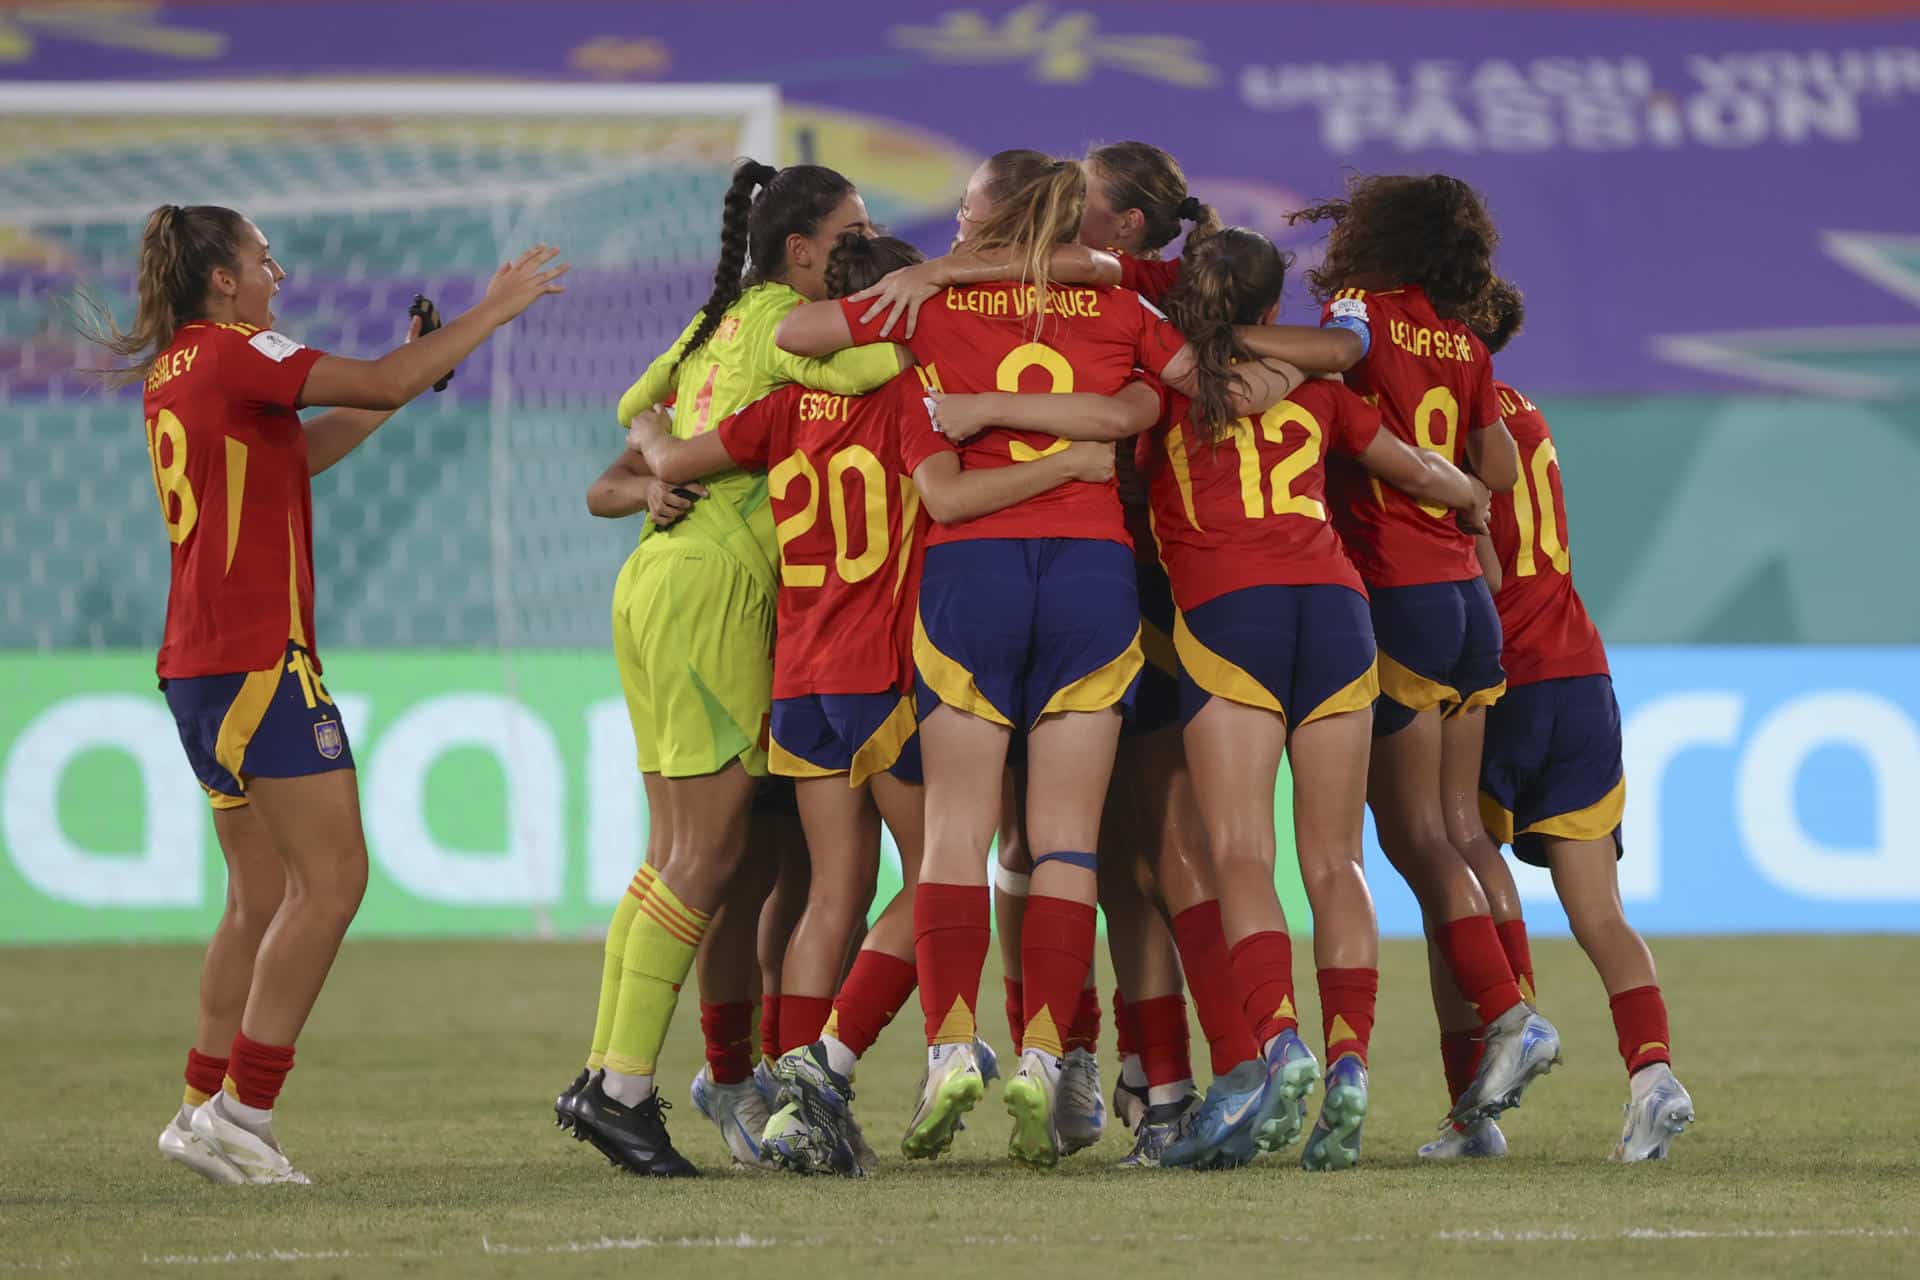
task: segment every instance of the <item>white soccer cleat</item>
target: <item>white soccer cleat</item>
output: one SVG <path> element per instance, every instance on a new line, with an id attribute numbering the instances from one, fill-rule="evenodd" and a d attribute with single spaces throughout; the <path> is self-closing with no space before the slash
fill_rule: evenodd
<path id="1" fill-rule="evenodd" d="M 1468 1126 L 1481 1118 L 1496 1118 L 1506 1110 L 1517 1106 L 1526 1087 L 1561 1061 L 1559 1035 L 1553 1026 L 1524 1002 L 1514 1006 L 1488 1026 L 1484 1034 L 1485 1048 L 1480 1068 L 1456 1104 L 1449 1118 L 1455 1123 Z"/>
<path id="2" fill-rule="evenodd" d="M 159 1135 L 158 1148 L 162 1157 L 182 1165 L 212 1182 L 231 1185 L 243 1184 L 248 1180 L 238 1167 L 194 1133 L 190 1122 L 196 1108 L 183 1104 L 175 1116 Z"/>
<path id="3" fill-rule="evenodd" d="M 1666 1063 L 1656 1063 L 1637 1072 L 1631 1081 L 1632 1097 L 1626 1108 L 1626 1125 L 1610 1159 L 1619 1162 L 1634 1162 L 1667 1158 L 1672 1141 L 1696 1118 L 1692 1100 Z"/>
<path id="4" fill-rule="evenodd" d="M 927 1068 L 920 1081 L 918 1106 L 901 1143 L 902 1153 L 911 1159 L 934 1158 L 949 1150 L 962 1118 L 984 1096 L 985 1084 L 975 1043 L 930 1046 Z"/>
<path id="5" fill-rule="evenodd" d="M 691 1100 L 696 1109 L 719 1129 L 735 1165 L 755 1169 L 774 1169 L 779 1167 L 763 1150 L 761 1142 L 771 1117 L 758 1085 L 753 1077 L 734 1084 L 718 1084 L 712 1080 L 710 1068 L 703 1066 L 692 1082 L 690 1089 Z"/>
<path id="6" fill-rule="evenodd" d="M 1463 1130 L 1450 1121 L 1444 1122 L 1440 1136 L 1418 1148 L 1418 1156 L 1433 1160 L 1492 1158 L 1504 1158 L 1508 1153 L 1507 1143 L 1502 1132 L 1494 1120 L 1486 1118 Z"/>
<path id="7" fill-rule="evenodd" d="M 1046 1169 L 1056 1166 L 1065 1149 L 1057 1122 L 1061 1084 L 1064 1076 L 1064 1065 L 1054 1066 L 1040 1050 L 1027 1050 L 1022 1054 L 1019 1066 L 1002 1089 L 1006 1107 L 1014 1122 L 1009 1142 L 1009 1154 L 1016 1162 L 1031 1168 Z M 1097 1081 L 1094 1096 L 1098 1100 Z"/>
<path id="8" fill-rule="evenodd" d="M 1059 1080 L 1054 1122 L 1060 1139 L 1061 1154 L 1069 1155 L 1097 1144 L 1104 1133 L 1106 1113 L 1098 1060 L 1094 1053 L 1077 1047 L 1065 1054 Z"/>
<path id="9" fill-rule="evenodd" d="M 262 1137 L 227 1115 L 224 1094 L 216 1094 L 209 1102 L 194 1110 L 191 1121 L 192 1132 L 210 1150 L 230 1163 L 246 1183 L 310 1185 L 312 1179 L 295 1169 L 270 1133 Z"/>

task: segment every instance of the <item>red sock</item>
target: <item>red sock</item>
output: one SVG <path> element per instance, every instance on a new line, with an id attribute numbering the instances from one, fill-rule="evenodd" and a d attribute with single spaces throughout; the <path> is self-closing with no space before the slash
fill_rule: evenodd
<path id="1" fill-rule="evenodd" d="M 1139 1050 L 1149 1086 L 1173 1085 L 1193 1078 L 1189 1051 L 1190 1033 L 1186 1002 L 1182 995 L 1176 993 L 1146 1000 L 1127 1006 L 1128 1012 L 1138 1018 L 1140 1033 Z"/>
<path id="2" fill-rule="evenodd" d="M 977 1036 L 976 1016 L 979 981 L 991 940 L 990 917 L 990 893 L 985 885 L 975 886 L 921 882 L 917 887 L 914 908 L 916 969 L 927 1044 L 971 1043 Z"/>
<path id="3" fill-rule="evenodd" d="M 864 949 L 859 951 L 834 1003 L 823 1034 L 835 1037 L 858 1057 L 864 1054 L 916 989 L 917 975 L 913 963 L 880 951 Z"/>
<path id="4" fill-rule="evenodd" d="M 1249 1023 L 1257 1046 L 1263 1047 L 1275 1036 L 1297 1025 L 1291 964 L 1290 938 L 1284 931 L 1269 931 L 1249 935 L 1233 946 L 1230 952 L 1231 967 L 1241 994 L 1245 1020 Z"/>
<path id="5" fill-rule="evenodd" d="M 267 1045 L 251 1040 L 243 1033 L 237 1033 L 231 1049 L 227 1079 L 228 1090 L 241 1104 L 265 1110 L 271 1110 L 294 1063 L 295 1047 Z"/>
<path id="6" fill-rule="evenodd" d="M 1504 952 L 1515 977 L 1516 984 L 1523 1000 L 1530 1004 L 1535 1002 L 1536 987 L 1525 920 L 1515 919 L 1497 923 L 1496 928 Z"/>
<path id="7" fill-rule="evenodd" d="M 1379 970 L 1371 968 L 1325 968 L 1318 971 L 1326 1060 L 1329 1067 L 1343 1056 L 1354 1055 L 1365 1065 L 1374 1021 Z"/>
<path id="8" fill-rule="evenodd" d="M 210 1057 L 190 1048 L 188 1052 L 184 1078 L 187 1089 L 201 1095 L 201 1101 L 222 1090 L 223 1082 L 229 1067 L 229 1060 Z"/>
<path id="9" fill-rule="evenodd" d="M 833 998 L 828 996 L 781 995 L 780 1001 L 779 1049 L 782 1054 L 810 1044 L 819 1037 L 833 1006 Z"/>
<path id="10" fill-rule="evenodd" d="M 1023 1049 L 1038 1049 L 1058 1057 L 1065 1053 L 1065 1038 L 1056 1011 L 1078 1010 L 1092 961 L 1096 936 L 1096 912 L 1093 905 L 1040 894 L 1029 894 L 1022 936 L 1022 966 L 1025 984 L 1026 1024 Z"/>
<path id="11" fill-rule="evenodd" d="M 1098 989 L 1089 985 L 1081 991 L 1072 1021 L 1063 1042 L 1066 1049 L 1082 1049 L 1097 1053 L 1101 1024 L 1101 1004 Z M 1126 1028 L 1120 1027 L 1120 1034 L 1124 1037 Z"/>
<path id="12" fill-rule="evenodd" d="M 1138 1008 L 1127 1003 L 1119 989 L 1115 988 L 1112 996 L 1116 1035 L 1116 1051 L 1123 1061 L 1127 1057 L 1141 1054 L 1145 1033 Z"/>
<path id="13" fill-rule="evenodd" d="M 759 1030 L 759 1050 L 761 1057 L 771 1063 L 779 1057 L 779 996 L 775 994 L 762 994 Z"/>
<path id="14" fill-rule="evenodd" d="M 1024 984 L 1020 979 L 1003 978 L 1005 993 L 1005 1010 L 1013 1052 L 1016 1056 L 1021 1052 L 1025 1026 L 1024 997 Z"/>
<path id="15" fill-rule="evenodd" d="M 1449 1031 L 1442 1033 L 1440 1040 L 1442 1061 L 1450 1102 L 1456 1103 L 1477 1074 L 1484 1052 L 1484 1040 L 1478 1031 Z"/>
<path id="16" fill-rule="evenodd" d="M 1186 980 L 1209 1044 L 1212 1074 L 1218 1078 L 1239 1064 L 1259 1056 L 1260 1046 L 1255 1042 L 1235 980 L 1217 899 L 1188 908 L 1173 919 L 1173 932 Z"/>
<path id="17" fill-rule="evenodd" d="M 733 1002 L 700 1004 L 700 1022 L 706 1050 L 706 1058 L 713 1081 L 718 1084 L 738 1084 L 752 1075 L 753 1019 L 754 1005 L 749 1001 Z"/>
<path id="18" fill-rule="evenodd" d="M 1483 1024 L 1490 1024 L 1522 1001 L 1520 993 L 1491 916 L 1464 917 L 1441 925 L 1434 940 L 1445 959 L 1456 986 L 1470 1004 L 1474 1005 Z"/>
<path id="19" fill-rule="evenodd" d="M 1617 1034 L 1619 1051 L 1630 1075 L 1650 1064 L 1671 1061 L 1669 1038 L 1668 1011 L 1658 985 L 1649 985 L 1622 992 L 1610 998 L 1610 1005 Z"/>

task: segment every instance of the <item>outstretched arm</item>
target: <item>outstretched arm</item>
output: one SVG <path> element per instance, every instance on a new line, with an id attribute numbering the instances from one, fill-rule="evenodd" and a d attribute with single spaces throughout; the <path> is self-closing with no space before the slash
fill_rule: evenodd
<path id="1" fill-rule="evenodd" d="M 737 464 L 724 447 L 719 430 L 709 431 L 687 439 L 675 438 L 667 429 L 667 418 L 659 410 L 651 410 L 635 416 L 626 435 L 629 450 L 641 454 L 652 474 L 671 484 L 679 484 L 719 472 L 735 469 Z"/>
<path id="2" fill-rule="evenodd" d="M 569 267 L 545 267 L 560 250 L 538 245 L 496 272 L 481 302 L 431 334 L 406 343 L 378 359 L 366 361 L 328 355 L 316 360 L 306 377 L 295 407 L 332 406 L 392 412 L 424 392 L 480 346 L 497 328 L 513 320 L 544 295 L 565 292 L 556 282 Z"/>
<path id="3" fill-rule="evenodd" d="M 395 411 L 336 408 L 327 410 L 304 421 L 310 475 L 318 475 L 341 460 L 389 419 Z M 421 336 L 422 318 L 416 315 L 410 322 L 404 342 L 411 343 Z"/>
<path id="4" fill-rule="evenodd" d="M 1035 460 L 1005 466 L 962 469 L 958 453 L 944 450 L 927 458 L 914 469 L 913 479 L 929 514 L 940 524 L 955 524 L 1010 507 L 1071 480 L 1102 484 L 1114 475 L 1113 445 L 1082 440 Z"/>
<path id="5" fill-rule="evenodd" d="M 1462 514 L 1463 525 L 1470 532 L 1484 532 L 1490 499 L 1489 489 L 1434 451 L 1413 448 L 1386 430 L 1380 430 L 1357 459 L 1371 473 L 1417 501 L 1452 508 Z"/>
<path id="6" fill-rule="evenodd" d="M 1356 365 L 1365 353 L 1366 344 L 1359 334 L 1349 329 L 1336 327 L 1322 328 L 1293 325 L 1244 325 L 1235 327 L 1235 335 L 1255 356 L 1286 362 L 1308 373 L 1342 373 Z"/>
<path id="7" fill-rule="evenodd" d="M 642 512 L 648 513 L 655 527 L 664 527 L 676 521 L 689 510 L 694 500 L 674 492 L 675 487 L 651 474 L 642 455 L 628 448 L 622 452 L 590 487 L 586 496 L 587 508 L 592 515 L 605 518 L 620 518 Z M 696 496 L 706 496 L 702 486 L 691 486 Z"/>
<path id="8" fill-rule="evenodd" d="M 860 318 L 863 325 L 886 313 L 879 335 L 888 337 L 904 311 L 906 321 L 903 338 L 914 336 L 920 306 L 945 288 L 963 285 L 1011 281 L 1019 278 L 1010 251 L 1003 249 L 976 252 L 961 248 L 952 253 L 891 272 L 879 282 L 850 296 L 850 301 L 874 300 Z M 1079 245 L 1060 245 L 1053 251 L 1048 272 L 1055 281 L 1070 284 L 1117 285 L 1121 282 L 1121 264 L 1116 256 Z"/>
<path id="9" fill-rule="evenodd" d="M 1113 396 L 1089 393 L 1020 393 L 998 392 L 951 395 L 935 391 L 927 393 L 933 401 L 934 425 L 949 439 L 958 444 L 994 426 L 1043 432 L 1069 440 L 1114 441 L 1131 437 L 1153 425 L 1160 413 L 1161 399 L 1147 383 L 1135 379 Z"/>

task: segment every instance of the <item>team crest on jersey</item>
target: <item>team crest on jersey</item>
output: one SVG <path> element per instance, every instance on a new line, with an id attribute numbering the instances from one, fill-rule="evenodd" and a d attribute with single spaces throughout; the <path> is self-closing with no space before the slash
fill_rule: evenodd
<path id="1" fill-rule="evenodd" d="M 345 739 L 340 722 L 333 720 L 322 720 L 313 726 L 317 749 L 322 757 L 328 760 L 339 759 L 345 748 Z"/>

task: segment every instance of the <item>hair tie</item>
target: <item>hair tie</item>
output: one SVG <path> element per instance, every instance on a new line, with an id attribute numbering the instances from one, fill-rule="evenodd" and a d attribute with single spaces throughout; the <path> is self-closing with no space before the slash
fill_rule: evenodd
<path id="1" fill-rule="evenodd" d="M 1206 207 L 1194 195 L 1189 195 L 1178 205 L 1177 216 L 1184 221 L 1199 221 L 1203 216 Z"/>

